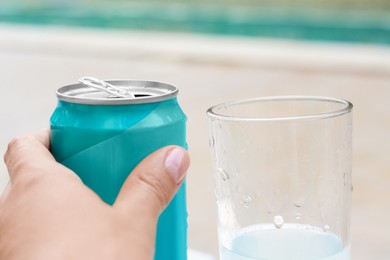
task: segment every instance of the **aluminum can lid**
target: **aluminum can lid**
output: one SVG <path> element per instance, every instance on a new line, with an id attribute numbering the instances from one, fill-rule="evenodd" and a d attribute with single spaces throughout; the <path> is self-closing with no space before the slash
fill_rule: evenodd
<path id="1" fill-rule="evenodd" d="M 123 97 L 119 97 L 92 87 L 79 83 L 64 86 L 58 89 L 56 93 L 59 100 L 60 100 L 72 103 L 92 105 L 116 105 L 137 104 L 141 104 L 159 102 L 176 97 L 178 93 L 178 88 L 172 85 L 160 82 L 141 80 L 107 80 L 109 81 L 104 81 L 130 94 L 129 96 Z"/>

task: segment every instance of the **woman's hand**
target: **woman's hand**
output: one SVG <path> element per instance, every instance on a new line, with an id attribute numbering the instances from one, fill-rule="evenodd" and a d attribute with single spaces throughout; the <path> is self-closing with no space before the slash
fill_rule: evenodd
<path id="1" fill-rule="evenodd" d="M 4 158 L 10 177 L 10 182 L 0 199 L 0 259 L 12 260 L 17 259 L 25 260 L 32 259 L 129 259 L 140 260 L 153 258 L 157 219 L 176 193 L 182 182 L 189 165 L 189 154 L 182 148 L 174 146 L 165 147 L 151 154 L 136 167 L 124 184 L 114 205 L 110 206 L 103 202 L 94 192 L 84 185 L 75 173 L 55 161 L 49 150 L 49 131 L 43 131 L 14 139 L 10 143 Z"/>

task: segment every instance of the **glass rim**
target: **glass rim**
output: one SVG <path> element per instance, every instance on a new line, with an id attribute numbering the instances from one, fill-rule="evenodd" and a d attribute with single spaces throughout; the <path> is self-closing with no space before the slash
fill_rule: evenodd
<path id="1" fill-rule="evenodd" d="M 343 115 L 352 111 L 353 105 L 352 103 L 346 100 L 337 98 L 322 96 L 291 95 L 287 95 L 285 96 L 277 96 L 259 97 L 244 99 L 233 100 L 215 105 L 209 108 L 206 113 L 209 118 L 212 118 L 229 121 L 253 121 L 260 122 L 283 121 L 291 121 L 304 120 L 323 119 L 330 118 L 338 116 Z M 224 115 L 217 112 L 218 109 L 222 107 L 226 108 L 232 106 L 258 102 L 281 101 L 292 101 L 290 100 L 300 101 L 308 101 L 331 102 L 336 103 L 344 105 L 344 107 L 330 112 L 307 115 L 288 116 L 266 117 L 250 117 L 238 116 Z"/>

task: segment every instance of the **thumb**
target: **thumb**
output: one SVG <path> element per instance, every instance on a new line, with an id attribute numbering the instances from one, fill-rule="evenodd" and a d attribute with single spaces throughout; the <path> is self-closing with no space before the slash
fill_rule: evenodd
<path id="1" fill-rule="evenodd" d="M 188 153 L 183 148 L 175 146 L 167 146 L 156 151 L 143 160 L 133 171 L 129 176 L 123 185 L 115 203 L 114 207 L 127 213 L 136 213 L 138 216 L 145 217 L 149 216 L 157 219 L 161 212 L 165 209 L 176 193 L 182 183 L 189 165 L 190 161 Z"/>

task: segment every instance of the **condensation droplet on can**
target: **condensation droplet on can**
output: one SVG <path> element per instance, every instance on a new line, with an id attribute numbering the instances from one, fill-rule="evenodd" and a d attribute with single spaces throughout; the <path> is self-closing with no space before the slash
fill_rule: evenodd
<path id="1" fill-rule="evenodd" d="M 277 214 L 274 218 L 274 224 L 276 228 L 281 228 L 283 226 L 284 222 L 284 220 L 282 216 L 278 215 Z"/>
<path id="2" fill-rule="evenodd" d="M 222 168 L 218 168 L 218 171 L 221 176 L 222 180 L 225 181 L 229 180 L 230 178 L 229 174 L 223 169 Z"/>

